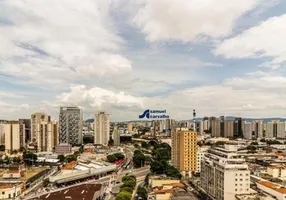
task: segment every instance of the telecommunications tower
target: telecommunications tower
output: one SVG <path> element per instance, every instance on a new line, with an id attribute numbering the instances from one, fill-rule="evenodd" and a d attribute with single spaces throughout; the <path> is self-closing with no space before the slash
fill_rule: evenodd
<path id="1" fill-rule="evenodd" d="M 194 108 L 193 111 L 193 130 L 196 131 L 196 120 L 195 122 L 196 112 Z"/>

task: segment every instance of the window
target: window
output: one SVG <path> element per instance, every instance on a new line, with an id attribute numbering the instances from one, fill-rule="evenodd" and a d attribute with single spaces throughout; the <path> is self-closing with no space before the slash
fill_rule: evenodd
<path id="1" fill-rule="evenodd" d="M 2 195 L 5 195 L 5 192 L 2 192 Z"/>

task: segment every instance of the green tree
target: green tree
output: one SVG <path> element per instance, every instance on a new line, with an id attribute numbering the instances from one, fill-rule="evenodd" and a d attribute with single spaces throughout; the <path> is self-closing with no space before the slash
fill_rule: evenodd
<path id="1" fill-rule="evenodd" d="M 136 185 L 136 181 L 134 180 L 128 180 L 123 182 L 123 186 L 121 187 L 128 187 L 134 189 Z"/>
<path id="2" fill-rule="evenodd" d="M 68 163 L 74 161 L 78 160 L 77 159 L 77 155 L 67 155 L 65 159 Z"/>
<path id="3" fill-rule="evenodd" d="M 94 137 L 83 137 L 83 143 L 86 144 L 93 144 L 94 142 Z"/>
<path id="4" fill-rule="evenodd" d="M 258 142 L 251 142 L 250 146 L 251 145 L 258 145 Z"/>
<path id="5" fill-rule="evenodd" d="M 110 146 L 113 146 L 114 145 L 114 141 L 111 137 L 108 142 L 109 147 Z"/>
<path id="6" fill-rule="evenodd" d="M 127 192 L 123 191 L 123 192 L 118 193 L 116 196 L 115 200 L 130 200 L 132 198 L 132 194 L 131 194 Z"/>
<path id="7" fill-rule="evenodd" d="M 182 176 L 179 170 L 176 168 L 172 166 L 168 166 L 166 171 L 166 175 L 170 177 L 176 178 L 177 179 L 181 179 Z"/>
<path id="8" fill-rule="evenodd" d="M 0 145 L 0 151 L 5 151 L 5 145 Z"/>
<path id="9" fill-rule="evenodd" d="M 107 158 L 108 162 L 114 163 L 117 159 L 115 155 L 113 153 L 112 155 L 108 155 Z"/>
<path id="10" fill-rule="evenodd" d="M 138 197 L 141 197 L 142 199 L 143 200 L 147 200 L 148 195 L 147 190 L 143 187 L 138 187 L 137 192 Z"/>
<path id="11" fill-rule="evenodd" d="M 217 146 L 221 146 L 225 144 L 225 142 L 223 141 L 219 141 L 214 144 Z"/>
<path id="12" fill-rule="evenodd" d="M 129 187 L 122 187 L 120 190 L 120 192 L 125 192 L 132 193 L 133 191 L 133 189 Z"/>
<path id="13" fill-rule="evenodd" d="M 131 137 L 136 138 L 140 138 L 140 135 L 139 134 L 135 134 Z"/>
<path id="14" fill-rule="evenodd" d="M 60 162 L 64 162 L 65 160 L 65 156 L 63 155 L 58 155 L 58 158 Z"/>
<path id="15" fill-rule="evenodd" d="M 122 177 L 122 181 L 123 183 L 130 180 L 136 181 L 136 176 L 134 175 L 126 175 Z"/>
<path id="16" fill-rule="evenodd" d="M 161 174 L 165 173 L 168 166 L 168 164 L 166 160 L 160 160 L 162 161 L 156 160 L 154 160 L 150 165 L 150 169 L 152 173 L 157 174 Z"/>
<path id="17" fill-rule="evenodd" d="M 125 158 L 125 156 L 121 153 L 114 153 L 116 154 L 112 154 L 116 157 L 117 160 L 121 160 Z"/>
<path id="18" fill-rule="evenodd" d="M 170 160 L 171 158 L 171 151 L 167 150 L 169 149 L 163 148 L 159 148 L 155 150 L 154 153 L 154 159 L 159 160 Z"/>
<path id="19" fill-rule="evenodd" d="M 248 145 L 246 149 L 251 151 L 255 151 L 256 149 L 256 147 L 251 145 L 249 145 L 249 147 Z"/>
<path id="20" fill-rule="evenodd" d="M 23 155 L 23 159 L 25 163 L 25 164 L 29 165 L 33 165 L 36 161 L 37 159 L 37 155 L 30 152 L 24 152 Z"/>
<path id="21" fill-rule="evenodd" d="M 43 180 L 43 187 L 47 187 L 50 182 L 48 178 L 47 178 Z"/>
<path id="22" fill-rule="evenodd" d="M 133 159 L 133 163 L 135 168 L 139 168 L 144 166 L 145 162 L 145 157 L 143 153 L 139 150 L 135 150 L 134 152 Z"/>
<path id="23" fill-rule="evenodd" d="M 150 146 L 147 142 L 143 141 L 141 144 L 142 148 L 148 149 Z"/>
<path id="24" fill-rule="evenodd" d="M 13 163 L 19 163 L 21 160 L 19 157 L 13 157 Z"/>

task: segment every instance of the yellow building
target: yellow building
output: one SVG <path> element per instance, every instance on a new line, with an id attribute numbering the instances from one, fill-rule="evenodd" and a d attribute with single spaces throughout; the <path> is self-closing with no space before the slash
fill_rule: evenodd
<path id="1" fill-rule="evenodd" d="M 197 133 L 193 131 L 179 130 L 177 132 L 172 135 L 172 161 L 173 165 L 181 171 L 183 176 L 188 177 L 190 177 L 192 172 L 196 171 L 196 166 L 197 146 Z"/>

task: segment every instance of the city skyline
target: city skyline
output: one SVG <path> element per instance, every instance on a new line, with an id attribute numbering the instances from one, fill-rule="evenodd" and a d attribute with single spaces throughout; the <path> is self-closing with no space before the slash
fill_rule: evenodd
<path id="1" fill-rule="evenodd" d="M 215 116 L 228 115 L 246 117 L 285 117 L 286 99 L 285 89 L 286 75 L 284 66 L 285 60 L 285 47 L 284 42 L 286 15 L 283 9 L 286 5 L 286 1 L 276 0 L 263 1 L 253 0 L 246 0 L 235 2 L 224 0 L 217 1 L 211 0 L 207 1 L 171 0 L 164 1 L 156 0 L 147 0 L 133 1 L 129 0 L 85 1 L 68 0 L 56 1 L 9 1 L 5 0 L 0 2 L 0 42 L 5 48 L 0 49 L 0 119 L 10 119 L 27 118 L 29 114 L 42 111 L 56 118 L 60 106 L 77 105 L 83 107 L 87 118 L 92 118 L 93 113 L 103 110 L 110 114 L 114 121 L 138 119 L 138 114 L 147 109 L 166 109 L 172 118 L 180 120 L 191 119 L 192 109 L 196 108 L 198 116 Z M 226 8 L 221 10 L 222 5 Z"/>

